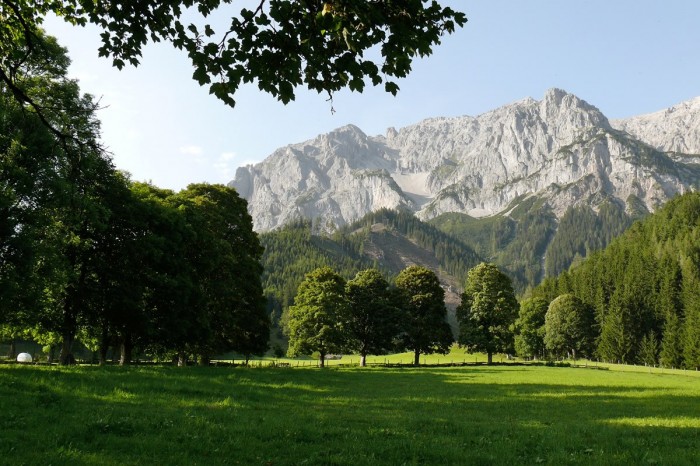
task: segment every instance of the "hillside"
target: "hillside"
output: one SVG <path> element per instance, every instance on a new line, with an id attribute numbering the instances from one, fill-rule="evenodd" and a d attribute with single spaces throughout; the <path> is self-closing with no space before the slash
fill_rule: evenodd
<path id="1" fill-rule="evenodd" d="M 570 292 L 595 309 L 598 357 L 609 361 L 636 362 L 655 364 L 659 362 L 668 367 L 700 368 L 700 193 L 690 193 L 673 199 L 651 216 L 635 224 L 603 250 L 591 255 L 569 271 L 545 281 L 531 293 L 550 301 L 561 294 Z"/>
<path id="2" fill-rule="evenodd" d="M 643 207 L 635 206 L 631 199 L 625 207 L 611 200 L 600 204 L 597 212 L 587 205 L 569 207 L 559 219 L 545 201 L 534 196 L 517 203 L 517 207 L 505 213 L 477 219 L 461 213 L 445 213 L 428 222 L 454 237 L 459 238 L 483 257 L 500 266 L 510 274 L 517 290 L 521 291 L 540 282 L 543 277 L 557 275 L 592 252 L 602 249 L 613 239 L 625 231 L 634 221 L 649 214 Z"/>
<path id="3" fill-rule="evenodd" d="M 459 303 L 461 290 L 468 270 L 482 260 L 470 247 L 414 217 L 411 213 L 382 210 L 368 215 L 356 222 L 341 229 L 329 236 L 312 234 L 312 222 L 295 222 L 277 230 L 259 235 L 265 250 L 262 261 L 264 267 L 263 284 L 274 323 L 278 324 L 284 308 L 293 303 L 296 291 L 305 274 L 318 267 L 328 265 L 336 270 L 348 280 L 360 270 L 371 267 L 378 267 L 388 278 L 392 278 L 405 268 L 416 263 L 429 268 L 437 274 L 446 292 L 446 302 L 451 312 Z"/>

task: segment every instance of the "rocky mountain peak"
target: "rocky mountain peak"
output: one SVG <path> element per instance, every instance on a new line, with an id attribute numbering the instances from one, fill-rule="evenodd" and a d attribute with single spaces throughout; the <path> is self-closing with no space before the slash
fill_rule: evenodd
<path id="1" fill-rule="evenodd" d="M 540 103 L 540 110 L 545 120 L 557 124 L 567 123 L 574 127 L 598 127 L 609 128 L 610 125 L 606 117 L 595 107 L 574 95 L 560 89 L 554 88 L 548 90 Z"/>
<path id="2" fill-rule="evenodd" d="M 571 205 L 582 203 L 594 206 L 606 199 L 617 199 L 624 204 L 631 196 L 651 209 L 673 194 L 697 187 L 689 173 L 695 173 L 697 158 L 671 158 L 650 153 L 646 143 L 665 151 L 700 153 L 700 98 L 659 113 L 615 123 L 614 127 L 598 109 L 574 95 L 559 89 L 550 89 L 540 101 L 527 98 L 474 117 L 433 118 L 399 129 L 390 128 L 384 136 L 369 137 L 354 125 L 347 125 L 312 140 L 279 149 L 258 165 L 239 168 L 231 184 L 246 199 L 257 231 L 273 229 L 299 217 L 312 218 L 326 230 L 345 224 L 381 208 L 407 208 L 426 219 L 448 212 L 459 212 L 478 217 L 505 212 L 526 196 L 540 196 L 559 216 Z"/>

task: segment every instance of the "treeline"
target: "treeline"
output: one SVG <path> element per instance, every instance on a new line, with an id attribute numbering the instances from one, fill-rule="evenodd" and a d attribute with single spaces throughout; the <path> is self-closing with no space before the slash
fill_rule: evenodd
<path id="1" fill-rule="evenodd" d="M 194 354 L 204 363 L 214 354 L 232 350 L 248 355 L 266 351 L 269 327 L 260 280 L 262 251 L 245 203 L 233 189 L 218 185 L 196 184 L 178 193 L 131 181 L 115 169 L 107 153 L 99 145 L 99 123 L 95 115 L 96 104 L 90 96 L 80 94 L 77 82 L 66 77 L 69 59 L 53 38 L 38 33 L 30 55 L 11 57 L 18 82 L 28 90 L 33 102 L 19 101 L 5 82 L 0 83 L 0 340 L 9 341 L 11 357 L 18 340 L 31 340 L 45 346 L 50 361 L 60 347 L 59 362 L 71 364 L 76 342 L 97 353 L 103 363 L 110 348 L 118 348 L 121 363 L 128 363 L 136 353 L 163 359 L 179 358 L 181 363 Z"/>
<path id="2" fill-rule="evenodd" d="M 700 368 L 700 193 L 691 193 L 673 199 L 653 215 L 636 223 L 624 234 L 613 242 L 604 250 L 591 255 L 575 267 L 554 278 L 549 278 L 531 292 L 532 297 L 549 302 L 564 294 L 573 295 L 591 309 L 593 315 L 591 356 L 612 362 L 658 364 L 668 367 Z"/>
<path id="3" fill-rule="evenodd" d="M 416 366 L 421 354 L 447 353 L 455 339 L 448 321 L 444 298 L 444 291 L 435 273 L 425 267 L 413 265 L 402 270 L 391 285 L 376 268 L 359 271 L 353 279 L 346 281 L 330 267 L 319 268 L 307 274 L 300 285 L 293 305 L 289 307 L 284 319 L 285 331 L 289 337 L 288 356 L 317 353 L 322 367 L 327 355 L 340 352 L 352 352 L 360 354 L 362 366 L 368 354 L 385 354 L 391 351 L 413 351 Z M 511 352 L 514 340 L 513 327 L 519 309 L 510 279 L 493 264 L 481 263 L 469 270 L 461 303 L 457 309 L 459 328 L 457 341 L 464 349 L 487 352 L 489 364 L 495 352 Z"/>

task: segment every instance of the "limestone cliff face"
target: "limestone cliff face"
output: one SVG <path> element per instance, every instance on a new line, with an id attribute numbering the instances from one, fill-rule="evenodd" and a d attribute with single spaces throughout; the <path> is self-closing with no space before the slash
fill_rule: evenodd
<path id="1" fill-rule="evenodd" d="M 613 121 L 613 126 L 628 133 L 662 151 L 700 155 L 700 96 L 696 98 L 657 112 L 627 119 Z"/>
<path id="2" fill-rule="evenodd" d="M 562 214 L 568 206 L 584 203 L 595 207 L 606 199 L 615 198 L 625 203 L 632 195 L 651 210 L 674 194 L 698 188 L 700 172 L 700 149 L 700 99 L 676 106 L 672 112 L 675 126 L 661 117 L 649 116 L 611 123 L 599 110 L 573 95 L 552 88 L 541 101 L 526 99 L 475 117 L 435 118 L 398 130 L 390 128 L 385 136 L 369 137 L 356 127 L 346 126 L 310 141 L 281 148 L 259 164 L 239 168 L 231 184 L 248 202 L 256 230 L 263 231 L 273 229 L 299 217 L 312 218 L 325 230 L 350 222 L 380 208 L 408 208 L 426 220 L 446 212 L 461 212 L 477 217 L 502 213 L 523 197 L 536 195 L 548 202 L 556 214 Z"/>

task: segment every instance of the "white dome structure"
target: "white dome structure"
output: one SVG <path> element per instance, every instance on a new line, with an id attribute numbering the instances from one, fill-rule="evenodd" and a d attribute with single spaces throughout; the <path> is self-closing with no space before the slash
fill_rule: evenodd
<path id="1" fill-rule="evenodd" d="M 24 363 L 30 363 L 32 362 L 32 358 L 31 354 L 27 353 L 19 353 L 17 357 L 17 362 Z"/>

